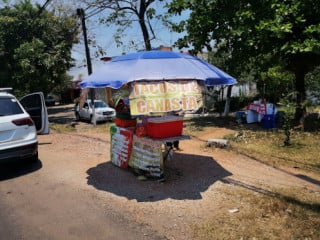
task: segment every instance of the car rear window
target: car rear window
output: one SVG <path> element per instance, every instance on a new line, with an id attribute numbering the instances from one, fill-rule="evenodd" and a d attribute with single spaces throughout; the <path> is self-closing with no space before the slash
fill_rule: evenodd
<path id="1" fill-rule="evenodd" d="M 19 114 L 23 113 L 23 111 L 17 102 L 17 100 L 13 98 L 7 97 L 0 97 L 0 116 L 7 116 L 12 115 Z"/>

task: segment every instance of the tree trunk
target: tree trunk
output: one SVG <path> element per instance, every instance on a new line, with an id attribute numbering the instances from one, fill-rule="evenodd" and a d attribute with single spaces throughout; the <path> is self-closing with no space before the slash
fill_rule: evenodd
<path id="1" fill-rule="evenodd" d="M 229 87 L 228 85 L 227 92 L 226 101 L 224 111 L 224 116 L 228 116 L 228 115 L 230 111 L 231 94 L 232 92 L 232 85 L 230 85 Z"/>
<path id="2" fill-rule="evenodd" d="M 302 120 L 303 116 L 304 116 L 306 111 L 306 107 L 304 106 L 304 102 L 306 99 L 305 80 L 305 72 L 301 69 L 297 69 L 297 71 L 295 71 L 295 81 L 296 99 L 296 105 L 295 120 L 299 121 Z"/>
<path id="3" fill-rule="evenodd" d="M 148 29 L 144 18 L 146 10 L 146 4 L 142 1 L 140 6 L 139 17 L 139 21 L 140 27 L 142 31 L 145 45 L 145 50 L 151 50 L 151 44 Z"/>

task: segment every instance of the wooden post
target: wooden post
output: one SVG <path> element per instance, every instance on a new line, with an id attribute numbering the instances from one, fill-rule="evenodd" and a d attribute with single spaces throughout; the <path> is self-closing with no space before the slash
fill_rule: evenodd
<path id="1" fill-rule="evenodd" d="M 106 101 L 110 107 L 114 107 L 114 104 L 112 100 L 111 88 L 110 87 L 106 87 Z"/>

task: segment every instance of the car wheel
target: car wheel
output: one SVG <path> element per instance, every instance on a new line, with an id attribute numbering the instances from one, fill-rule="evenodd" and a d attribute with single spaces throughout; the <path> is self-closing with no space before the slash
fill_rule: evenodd
<path id="1" fill-rule="evenodd" d="M 76 117 L 76 121 L 80 121 L 81 120 L 80 116 L 78 112 L 75 113 Z"/>

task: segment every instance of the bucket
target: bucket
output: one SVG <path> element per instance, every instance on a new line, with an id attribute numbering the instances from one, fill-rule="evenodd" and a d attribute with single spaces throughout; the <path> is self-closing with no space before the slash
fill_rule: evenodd
<path id="1" fill-rule="evenodd" d="M 263 119 L 262 123 L 263 121 L 263 128 L 268 129 L 276 127 L 276 120 L 275 115 L 271 114 L 270 115 L 268 114 L 266 115 L 264 115 Z"/>

